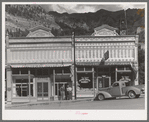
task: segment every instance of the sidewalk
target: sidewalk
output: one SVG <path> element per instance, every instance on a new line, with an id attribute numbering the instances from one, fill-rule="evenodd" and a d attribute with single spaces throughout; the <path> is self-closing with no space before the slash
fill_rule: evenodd
<path id="1" fill-rule="evenodd" d="M 85 101 L 93 101 L 93 98 L 82 98 L 84 99 L 71 100 L 67 100 L 59 101 L 61 100 L 53 101 L 40 101 L 28 103 L 17 103 L 8 105 L 6 102 L 5 107 L 5 108 L 18 107 L 22 106 L 26 106 L 39 105 L 46 105 L 53 104 L 66 103 L 78 102 Z"/>
<path id="2" fill-rule="evenodd" d="M 60 100 L 54 101 L 40 101 L 28 103 L 20 103 L 10 104 L 12 105 L 5 104 L 5 108 L 17 107 L 26 106 L 41 105 L 49 105 L 53 104 L 68 103 L 72 103 L 84 101 L 94 101 L 93 98 L 79 98 L 76 100 L 68 100 L 58 101 Z M 128 96 L 124 96 L 120 97 L 115 98 L 118 99 L 128 98 Z M 144 97 L 145 95 L 146 94 L 141 94 L 140 97 Z"/>

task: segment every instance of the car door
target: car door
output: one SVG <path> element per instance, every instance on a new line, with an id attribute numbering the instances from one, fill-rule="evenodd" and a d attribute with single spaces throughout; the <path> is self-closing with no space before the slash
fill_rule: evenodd
<path id="1" fill-rule="evenodd" d="M 121 95 L 121 91 L 120 88 L 119 83 L 114 83 L 110 89 L 109 88 L 109 93 L 113 96 L 120 96 Z"/>

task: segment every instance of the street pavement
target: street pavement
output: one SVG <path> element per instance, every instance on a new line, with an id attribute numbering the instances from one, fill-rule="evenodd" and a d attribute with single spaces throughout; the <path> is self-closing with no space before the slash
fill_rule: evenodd
<path id="1" fill-rule="evenodd" d="M 65 101 L 51 102 L 47 102 L 40 104 L 38 103 L 34 104 L 18 105 L 6 106 L 6 110 L 25 110 L 40 109 L 45 110 L 50 109 L 48 110 L 54 109 L 52 110 L 59 109 L 63 109 L 61 110 L 68 109 L 75 109 L 73 110 L 80 109 L 90 109 L 88 110 L 94 109 L 92 110 L 98 109 L 102 110 L 103 109 L 107 110 L 108 109 L 115 109 L 113 110 L 120 109 L 118 110 L 123 109 L 131 110 L 136 109 L 145 109 L 145 99 L 144 95 L 142 95 L 138 98 L 134 99 L 129 99 L 128 97 L 124 97 L 116 99 L 109 99 L 101 101 L 94 101 L 91 99 L 71 101 Z"/>

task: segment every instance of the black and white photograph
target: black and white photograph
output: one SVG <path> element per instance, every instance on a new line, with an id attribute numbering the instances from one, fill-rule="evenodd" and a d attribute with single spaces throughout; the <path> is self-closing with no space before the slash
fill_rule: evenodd
<path id="1" fill-rule="evenodd" d="M 3 54 L 2 63 L 2 111 L 4 120 L 146 120 L 147 118 L 147 2 L 67 2 L 16 2 L 3 2 L 2 5 L 2 56 Z"/>

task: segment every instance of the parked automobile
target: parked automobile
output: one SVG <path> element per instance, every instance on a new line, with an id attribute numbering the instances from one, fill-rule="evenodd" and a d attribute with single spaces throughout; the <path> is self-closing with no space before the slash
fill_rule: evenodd
<path id="1" fill-rule="evenodd" d="M 141 92 L 141 91 L 140 89 L 133 86 L 126 86 L 126 83 L 128 82 L 124 81 L 117 81 L 113 83 L 112 86 L 105 88 L 99 88 L 96 94 L 96 95 L 95 99 L 102 100 L 106 99 L 107 98 L 114 98 L 123 96 L 127 96 L 131 99 L 134 98 L 138 98 L 140 96 Z"/>

